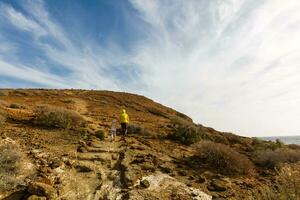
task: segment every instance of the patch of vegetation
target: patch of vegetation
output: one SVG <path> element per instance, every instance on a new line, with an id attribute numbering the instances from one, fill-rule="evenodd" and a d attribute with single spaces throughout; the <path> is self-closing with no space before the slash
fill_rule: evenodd
<path id="1" fill-rule="evenodd" d="M 178 119 L 174 119 L 173 122 L 172 132 L 166 136 L 168 137 L 166 138 L 173 140 L 181 142 L 183 144 L 190 145 L 197 142 L 201 140 L 200 134 L 199 130 L 194 124 L 184 120 Z"/>
<path id="2" fill-rule="evenodd" d="M 0 91 L 0 96 L 5 96 L 5 93 L 2 91 Z"/>
<path id="3" fill-rule="evenodd" d="M 15 176 L 19 171 L 21 167 L 21 153 L 18 148 L 18 146 L 14 144 L 9 143 L 7 144 L 1 144 L 0 147 L 0 192 L 10 190 L 14 188 L 18 183 L 18 181 Z"/>
<path id="4" fill-rule="evenodd" d="M 291 149 L 287 148 L 278 148 L 280 149 L 272 150 L 260 151 L 256 153 L 255 159 L 255 163 L 260 166 L 268 168 L 273 169 L 280 166 L 281 164 L 286 163 L 295 163 L 299 161 L 300 161 L 300 151 L 298 150 Z"/>
<path id="5" fill-rule="evenodd" d="M 294 166 L 285 166 L 278 170 L 277 169 L 277 174 L 275 184 L 274 182 L 275 187 L 273 187 L 266 185 L 259 186 L 253 193 L 253 195 L 254 199 L 267 200 L 298 200 L 300 196 L 300 171 Z"/>
<path id="6" fill-rule="evenodd" d="M 18 109 L 24 109 L 27 107 L 21 104 L 15 103 L 13 103 L 9 105 L 9 108 Z"/>
<path id="7" fill-rule="evenodd" d="M 237 152 L 233 149 L 226 145 L 212 142 L 208 141 L 204 141 L 206 142 L 202 142 L 196 146 L 197 153 L 196 156 L 201 162 L 208 164 L 208 166 L 212 169 L 216 170 L 220 173 L 227 175 L 239 175 L 248 174 L 252 172 L 254 168 L 253 163 L 244 155 Z"/>
<path id="8" fill-rule="evenodd" d="M 79 113 L 59 107 L 58 107 L 46 105 L 42 106 L 39 106 L 35 108 L 34 113 L 35 115 L 34 122 L 36 125 L 40 125 L 50 127 L 63 128 L 67 129 L 73 127 L 82 127 L 86 125 L 86 121 L 85 120 Z"/>
<path id="9" fill-rule="evenodd" d="M 95 135 L 98 139 L 103 140 L 104 140 L 105 136 L 105 132 L 102 130 L 97 130 L 95 133 Z"/>

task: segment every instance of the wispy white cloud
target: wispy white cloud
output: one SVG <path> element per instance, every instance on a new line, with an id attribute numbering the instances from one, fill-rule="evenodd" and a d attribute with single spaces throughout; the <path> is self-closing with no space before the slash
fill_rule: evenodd
<path id="1" fill-rule="evenodd" d="M 300 109 L 296 105 L 300 100 L 300 58 L 300 28 L 296 28 L 300 18 L 299 10 L 300 4 L 297 0 L 292 0 L 285 2 L 279 0 L 275 1 L 183 1 L 153 1 L 131 0 L 133 6 L 139 11 L 140 15 L 150 27 L 150 33 L 145 41 L 137 47 L 135 58 L 136 63 L 148 72 L 144 77 L 145 81 L 151 86 L 148 94 L 166 103 L 190 114 L 195 120 L 225 131 L 233 131 L 248 135 L 255 134 L 291 134 L 300 133 L 297 118 L 300 114 Z"/>
<path id="2" fill-rule="evenodd" d="M 262 135 L 291 134 L 300 133 L 297 118 L 300 114 L 300 77 L 300 12 L 300 4 L 298 0 L 283 1 L 279 0 L 268 1 L 252 0 L 214 0 L 210 1 L 202 0 L 154 0 L 150 1 L 138 0 L 129 0 L 141 21 L 128 19 L 128 23 L 140 23 L 129 25 L 143 27 L 139 34 L 140 39 L 129 45 L 130 50 L 125 52 L 115 41 L 109 41 L 110 45 L 105 47 L 86 40 L 79 41 L 64 27 L 54 20 L 45 5 L 44 1 L 28 1 L 23 2 L 24 12 L 19 11 L 7 4 L 0 4 L 0 19 L 6 19 L 14 27 L 31 35 L 34 39 L 34 46 L 42 51 L 50 62 L 58 65 L 71 73 L 64 75 L 51 74 L 47 64 L 43 67 L 33 65 L 25 66 L 17 59 L 7 60 L 4 52 L 13 52 L 18 51 L 18 47 L 0 37 L 0 74 L 38 83 L 51 87 L 72 87 L 123 90 L 134 92 L 139 92 L 191 115 L 195 121 L 226 131 L 231 131 L 247 135 Z M 138 71 L 138 77 L 132 77 L 133 81 L 121 85 L 120 77 L 115 77 L 108 73 L 114 66 L 131 66 L 128 70 Z M 43 38 L 50 38 L 54 43 L 47 43 Z M 129 73 L 126 76 L 136 76 Z"/>

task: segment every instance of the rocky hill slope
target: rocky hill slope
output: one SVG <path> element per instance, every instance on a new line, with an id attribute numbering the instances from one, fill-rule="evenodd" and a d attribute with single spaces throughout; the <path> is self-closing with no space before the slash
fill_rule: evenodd
<path id="1" fill-rule="evenodd" d="M 220 199 L 299 199 L 300 177 L 299 172 L 300 148 L 296 145 L 286 146 L 279 141 L 275 143 L 262 141 L 254 138 L 241 137 L 230 133 L 219 132 L 211 128 L 196 124 L 187 116 L 144 97 L 132 94 L 106 91 L 66 90 L 16 90 L 2 89 L 0 93 L 0 163 L 0 199 L 59 199 L 63 200 L 85 199 L 89 200 L 108 199 L 130 199 L 135 200 L 150 199 L 199 199 L 203 200 Z M 110 141 L 110 126 L 113 118 L 118 118 L 124 107 L 130 116 L 129 137 L 122 137 L 119 133 L 115 142 Z"/>

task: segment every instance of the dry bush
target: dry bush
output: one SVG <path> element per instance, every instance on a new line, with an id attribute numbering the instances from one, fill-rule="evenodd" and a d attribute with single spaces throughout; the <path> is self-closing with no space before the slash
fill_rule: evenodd
<path id="1" fill-rule="evenodd" d="M 244 155 L 237 152 L 233 149 L 226 145 L 207 141 L 203 142 L 202 142 L 196 146 L 197 154 L 196 156 L 202 161 L 207 164 L 208 164 L 210 168 L 217 170 L 220 173 L 227 175 L 237 175 L 248 174 L 252 172 L 254 168 L 254 167 L 251 161 Z"/>
<path id="2" fill-rule="evenodd" d="M 86 122 L 84 118 L 78 113 L 71 110 L 64 109 L 64 108 L 45 105 L 46 106 L 39 106 L 35 108 L 34 112 L 35 116 L 34 121 L 35 124 L 40 125 L 51 127 L 63 128 L 80 127 L 85 126 Z"/>
<path id="3" fill-rule="evenodd" d="M 294 144 L 289 144 L 288 146 L 287 144 L 288 148 L 295 150 L 299 150 L 300 152 L 300 145 Z"/>
<path id="4" fill-rule="evenodd" d="M 188 121 L 177 118 L 176 118 L 171 122 L 173 123 L 172 132 L 166 136 L 168 137 L 166 138 L 173 140 L 178 141 L 184 144 L 189 145 L 197 142 L 201 139 L 199 130 L 197 126 L 196 126 L 192 123 Z"/>
<path id="5" fill-rule="evenodd" d="M 294 163 L 300 161 L 300 151 L 286 148 L 279 148 L 281 149 L 272 150 L 260 151 L 256 153 L 255 159 L 255 163 L 259 165 L 260 166 L 268 168 L 273 169 L 279 166 L 280 164 L 285 163 Z"/>
<path id="6" fill-rule="evenodd" d="M 21 153 L 19 150 L 17 145 L 10 143 L 0 144 L 0 192 L 2 191 L 6 191 L 14 188 L 18 183 L 18 181 L 15 176 L 19 172 L 21 165 Z"/>
<path id="7" fill-rule="evenodd" d="M 300 199 L 300 170 L 292 167 L 286 166 L 279 171 L 278 172 L 278 178 L 277 183 L 279 195 L 280 196 L 276 199 L 283 200 L 293 200 Z"/>
<path id="8" fill-rule="evenodd" d="M 95 133 L 95 135 L 98 139 L 103 140 L 104 140 L 105 136 L 105 132 L 102 130 L 97 130 Z"/>
<path id="9" fill-rule="evenodd" d="M 154 136 L 155 134 L 147 129 L 138 125 L 134 124 L 129 124 L 128 127 L 128 134 L 134 134 L 142 136 Z"/>
<path id="10" fill-rule="evenodd" d="M 278 170 L 277 172 L 276 181 L 272 184 L 274 185 L 273 187 L 266 185 L 261 186 L 252 192 L 253 194 L 253 200 L 259 199 L 260 200 L 299 200 L 300 198 L 300 172 L 299 167 L 293 166 L 287 166 L 287 165 Z"/>
<path id="11" fill-rule="evenodd" d="M 20 109 L 24 109 L 27 107 L 21 104 L 15 103 L 13 103 L 9 105 L 9 108 Z"/>

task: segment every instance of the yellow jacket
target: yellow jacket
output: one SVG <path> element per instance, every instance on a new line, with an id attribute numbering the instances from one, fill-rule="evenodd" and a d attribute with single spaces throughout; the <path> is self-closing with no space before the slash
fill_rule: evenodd
<path id="1" fill-rule="evenodd" d="M 127 113 L 126 114 L 126 109 L 125 111 L 123 108 L 122 113 L 120 117 L 120 122 L 123 123 L 129 123 L 129 117 Z"/>

